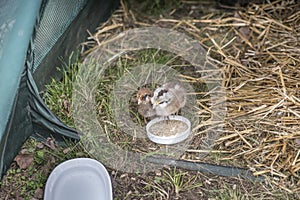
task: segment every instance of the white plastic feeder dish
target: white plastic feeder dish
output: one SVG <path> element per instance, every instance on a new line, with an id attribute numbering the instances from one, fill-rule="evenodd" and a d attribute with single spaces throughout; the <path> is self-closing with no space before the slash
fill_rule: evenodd
<path id="1" fill-rule="evenodd" d="M 170 115 L 168 120 L 166 117 L 162 117 L 156 118 L 150 121 L 146 126 L 147 135 L 150 140 L 158 144 L 175 144 L 184 141 L 191 133 L 191 121 L 186 118 L 182 116 L 174 115 L 171 116 Z M 165 121 L 165 123 L 172 123 L 170 122 L 175 120 L 176 122 L 176 120 L 185 123 L 187 128 L 184 131 L 175 133 L 176 134 L 166 136 L 162 136 L 155 134 L 151 132 L 151 127 L 156 124 L 160 122 Z M 164 130 L 159 130 L 162 131 Z"/>
<path id="2" fill-rule="evenodd" d="M 44 194 L 44 200 L 113 200 L 111 181 L 108 173 L 105 167 L 99 162 L 93 159 L 87 158 L 77 158 L 75 159 L 69 160 L 62 163 L 55 168 L 50 175 L 47 181 Z"/>

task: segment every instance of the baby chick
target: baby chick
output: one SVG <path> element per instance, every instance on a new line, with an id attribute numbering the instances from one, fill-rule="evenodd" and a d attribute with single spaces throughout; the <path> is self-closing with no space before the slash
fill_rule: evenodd
<path id="1" fill-rule="evenodd" d="M 146 118 L 150 118 L 156 115 L 156 112 L 153 108 L 151 101 L 151 97 L 153 96 L 153 92 L 151 91 L 147 88 L 142 88 L 137 92 L 138 108 L 138 112 L 144 117 L 144 121 L 146 122 Z"/>
<path id="2" fill-rule="evenodd" d="M 162 116 L 166 117 L 172 114 L 174 114 L 178 112 L 181 108 L 185 106 L 186 102 L 186 92 L 184 88 L 178 83 L 174 82 L 170 82 L 164 84 L 160 87 L 155 90 L 154 93 L 153 97 L 151 99 L 151 103 L 153 104 L 153 108 L 158 116 Z"/>

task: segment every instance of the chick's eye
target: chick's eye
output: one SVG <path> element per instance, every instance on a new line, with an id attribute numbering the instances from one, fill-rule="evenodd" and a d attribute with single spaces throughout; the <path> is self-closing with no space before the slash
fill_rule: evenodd
<path id="1" fill-rule="evenodd" d="M 163 94 L 168 92 L 168 90 L 164 89 L 163 89 L 158 92 L 158 96 L 163 96 Z"/>
<path id="2" fill-rule="evenodd" d="M 143 99 L 145 101 L 148 96 L 149 95 L 143 95 L 142 97 L 142 101 Z"/>
<path id="3" fill-rule="evenodd" d="M 158 104 L 162 104 L 167 103 L 170 101 L 162 101 Z"/>

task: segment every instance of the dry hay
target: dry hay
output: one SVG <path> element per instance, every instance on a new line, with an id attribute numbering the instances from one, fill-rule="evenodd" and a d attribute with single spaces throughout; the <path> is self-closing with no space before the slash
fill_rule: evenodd
<path id="1" fill-rule="evenodd" d="M 167 27 L 184 32 L 196 39 L 208 50 L 207 60 L 224 72 L 223 85 L 226 90 L 227 115 L 225 119 L 225 127 L 214 148 L 214 152 L 225 152 L 230 154 L 222 154 L 221 160 L 239 160 L 242 166 L 252 169 L 255 175 L 265 175 L 270 182 L 290 192 L 297 192 L 300 188 L 300 88 L 300 4 L 294 1 L 275 1 L 267 4 L 250 4 L 247 8 L 237 11 L 224 12 L 212 8 L 202 12 L 201 17 L 190 14 L 183 19 L 172 17 L 176 10 L 171 12 L 169 18 L 153 18 L 130 11 L 122 1 L 122 9 L 116 11 L 110 20 L 98 28 L 97 34 L 91 35 L 91 40 L 84 45 L 89 48 L 88 53 L 114 35 L 130 28 L 153 26 Z M 189 149 L 184 157 L 196 161 L 202 161 L 196 156 L 200 151 L 195 141 Z M 199 126 L 199 136 L 213 125 L 208 122 L 202 122 Z M 210 109 L 204 106 L 203 100 L 199 100 L 199 111 L 209 113 Z M 182 4 L 195 4 L 199 8 L 202 3 L 182 0 Z M 195 82 L 200 81 L 190 76 L 189 81 Z"/>

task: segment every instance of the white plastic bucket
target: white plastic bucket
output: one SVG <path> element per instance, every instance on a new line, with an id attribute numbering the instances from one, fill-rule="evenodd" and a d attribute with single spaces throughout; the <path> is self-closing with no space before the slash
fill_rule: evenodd
<path id="1" fill-rule="evenodd" d="M 44 200 L 111 200 L 113 199 L 111 182 L 110 177 L 105 167 L 99 162 L 93 159 L 87 158 L 78 158 L 66 161 L 57 166 L 52 172 L 48 178 L 45 189 L 44 196 Z"/>

